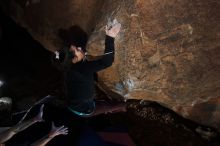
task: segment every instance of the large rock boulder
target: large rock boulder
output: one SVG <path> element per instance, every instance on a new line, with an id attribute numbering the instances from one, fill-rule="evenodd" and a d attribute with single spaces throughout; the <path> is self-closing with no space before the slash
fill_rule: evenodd
<path id="1" fill-rule="evenodd" d="M 112 67 L 99 73 L 101 82 L 105 88 L 118 93 L 127 99 L 140 99 L 156 101 L 172 109 L 183 116 L 194 120 L 203 124 L 210 125 L 220 128 L 220 114 L 219 110 L 220 106 L 220 48 L 220 27 L 219 23 L 220 11 L 219 12 L 220 4 L 217 2 L 212 2 L 203 0 L 197 1 L 184 0 L 180 1 L 176 0 L 162 1 L 141 0 L 131 1 L 118 1 L 113 4 L 110 0 L 103 5 L 103 11 L 95 30 L 91 37 L 88 48 L 93 55 L 102 54 L 103 48 L 103 32 L 100 28 L 104 26 L 108 17 L 112 18 L 116 18 L 121 22 L 123 27 L 119 37 L 116 40 L 116 61 Z"/>
<path id="2" fill-rule="evenodd" d="M 65 29 L 73 25 L 80 25 L 90 36 L 87 48 L 89 54 L 96 56 L 102 55 L 104 48 L 104 27 L 108 19 L 117 18 L 122 24 L 122 29 L 120 34 L 116 39 L 116 54 L 113 66 L 99 73 L 99 77 L 100 85 L 110 94 L 116 94 L 128 99 L 139 99 L 156 101 L 180 114 L 185 117 L 201 123 L 207 125 L 220 129 L 220 34 L 220 4 L 218 1 L 196 0 L 129 0 L 125 1 L 119 0 L 108 0 L 104 1 L 94 0 L 66 0 L 65 2 L 58 0 L 43 0 L 25 5 L 27 0 L 19 0 L 17 1 L 1 0 L 2 6 L 5 12 L 9 13 L 18 23 L 27 28 L 34 38 L 51 51 L 58 49 L 61 41 L 58 35 L 59 28 Z"/>

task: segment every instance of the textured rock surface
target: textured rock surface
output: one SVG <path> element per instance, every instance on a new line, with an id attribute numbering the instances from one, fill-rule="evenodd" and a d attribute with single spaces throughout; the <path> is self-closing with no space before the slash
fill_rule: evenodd
<path id="1" fill-rule="evenodd" d="M 112 67 L 100 73 L 100 79 L 105 86 L 129 99 L 131 98 L 142 99 L 157 101 L 179 113 L 185 117 L 192 119 L 203 124 L 211 125 L 219 128 L 220 122 L 219 114 L 220 74 L 220 28 L 219 23 L 220 17 L 219 13 L 220 3 L 212 1 L 191 1 L 187 0 L 181 1 L 174 0 L 170 1 L 144 1 L 121 1 L 114 5 L 108 6 L 112 2 L 105 3 L 103 11 L 107 11 L 108 14 L 112 14 L 112 18 L 116 17 L 122 23 L 123 29 L 120 35 L 116 40 L 117 51 L 116 52 L 116 61 Z M 109 17 L 104 14 L 97 25 L 95 33 L 93 33 L 89 48 L 95 55 L 103 50 L 95 50 L 103 45 L 103 37 L 100 28 L 105 25 L 105 20 Z"/>
<path id="2" fill-rule="evenodd" d="M 217 1 L 195 0 L 132 0 L 121 1 L 117 0 L 105 0 L 107 1 L 89 0 L 68 0 L 64 2 L 57 0 L 43 0 L 37 3 L 25 7 L 25 0 L 10 1 L 6 0 L 1 0 L 2 6 L 6 12 L 10 14 L 18 23 L 27 28 L 34 38 L 41 42 L 48 50 L 56 50 L 59 46 L 60 40 L 57 34 L 60 28 L 67 28 L 75 24 L 79 25 L 90 34 L 91 34 L 87 49 L 92 56 L 101 55 L 103 51 L 104 39 L 104 33 L 103 28 L 109 18 L 116 18 L 121 22 L 123 27 L 121 32 L 116 41 L 116 53 L 115 62 L 113 66 L 99 73 L 99 78 L 101 86 L 107 91 L 117 93 L 127 99 L 140 99 L 156 101 L 175 111 L 183 116 L 204 124 L 220 128 L 220 59 L 220 3 Z"/>

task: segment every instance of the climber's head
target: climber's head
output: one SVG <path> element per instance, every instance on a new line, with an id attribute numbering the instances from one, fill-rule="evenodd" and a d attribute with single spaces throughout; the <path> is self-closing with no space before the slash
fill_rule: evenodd
<path id="1" fill-rule="evenodd" d="M 86 32 L 83 29 L 76 25 L 74 25 L 67 29 L 60 29 L 59 31 L 59 35 L 63 41 L 64 45 L 65 46 L 67 47 L 69 52 L 68 53 L 68 58 L 71 59 L 71 62 L 74 63 L 80 62 L 84 57 L 86 52 L 86 45 L 88 40 L 88 36 Z"/>
<path id="2" fill-rule="evenodd" d="M 75 46 L 77 45 L 71 44 L 70 43 L 69 47 L 65 47 L 59 50 L 60 51 L 55 51 L 53 55 L 52 56 L 52 61 L 58 68 L 58 69 L 66 71 L 65 70 L 71 69 L 70 68 L 72 63 L 73 64 L 74 64 L 83 60 L 85 57 L 86 52 L 84 52 L 84 50 L 80 47 Z"/>
<path id="3" fill-rule="evenodd" d="M 78 26 L 74 25 L 67 29 L 59 29 L 58 34 L 60 37 L 62 41 L 61 47 L 63 48 L 58 51 L 54 52 L 53 58 L 52 62 L 53 60 L 54 65 L 56 65 L 58 69 L 66 71 L 64 70 L 66 70 L 70 69 L 72 64 L 75 63 L 82 61 L 85 56 L 86 52 L 86 45 L 88 40 L 88 36 L 86 32 Z"/>
<path id="4" fill-rule="evenodd" d="M 70 45 L 69 52 L 70 50 L 71 56 L 71 62 L 75 64 L 76 63 L 81 61 L 85 58 L 85 54 L 82 48 L 81 47 L 77 47 L 74 45 Z"/>

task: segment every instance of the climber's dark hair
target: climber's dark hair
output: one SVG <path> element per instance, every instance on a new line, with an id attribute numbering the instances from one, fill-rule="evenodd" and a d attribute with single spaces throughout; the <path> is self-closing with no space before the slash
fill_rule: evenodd
<path id="1" fill-rule="evenodd" d="M 64 46 L 69 47 L 71 46 L 69 45 L 73 45 L 77 47 L 81 47 L 83 52 L 86 52 L 86 45 L 88 40 L 88 36 L 86 32 L 83 29 L 76 25 L 75 25 L 73 26 L 72 26 L 68 29 L 59 29 L 59 34 L 58 34 L 61 39 L 63 42 Z"/>

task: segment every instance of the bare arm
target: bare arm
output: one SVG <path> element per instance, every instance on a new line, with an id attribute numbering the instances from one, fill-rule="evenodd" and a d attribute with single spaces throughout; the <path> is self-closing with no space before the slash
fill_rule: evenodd
<path id="1" fill-rule="evenodd" d="M 1 133 L 0 134 L 0 143 L 4 143 L 5 142 L 11 138 L 16 134 L 24 130 L 34 124 L 34 123 L 43 121 L 42 117 L 43 115 L 43 109 L 44 105 L 42 105 L 40 109 L 40 110 L 39 114 L 35 117 L 31 119 L 18 124 L 5 131 Z"/>
<path id="2" fill-rule="evenodd" d="M 48 142 L 54 138 L 55 137 L 51 137 L 48 135 L 44 137 L 30 145 L 31 146 L 45 146 Z"/>
<path id="3" fill-rule="evenodd" d="M 0 143 L 4 143 L 5 142 L 11 138 L 16 134 L 22 131 L 27 128 L 33 124 L 37 122 L 38 121 L 36 121 L 33 119 L 26 121 L 20 124 L 16 125 L 9 129 L 5 131 L 0 134 Z"/>
<path id="4" fill-rule="evenodd" d="M 52 121 L 52 127 L 50 133 L 46 136 L 37 141 L 30 145 L 31 146 L 44 146 L 55 137 L 59 135 L 67 135 L 68 133 L 68 128 L 63 126 L 59 127 L 55 127 L 54 123 Z"/>

